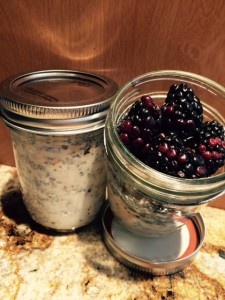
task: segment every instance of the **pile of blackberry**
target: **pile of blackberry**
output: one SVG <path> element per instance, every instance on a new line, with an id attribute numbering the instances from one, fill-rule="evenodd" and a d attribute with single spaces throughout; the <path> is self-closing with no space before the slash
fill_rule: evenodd
<path id="1" fill-rule="evenodd" d="M 218 169 L 224 165 L 225 155 L 224 126 L 215 120 L 204 122 L 203 109 L 200 99 L 195 95 L 193 90 L 184 83 L 178 85 L 175 84 L 170 87 L 164 104 L 160 107 L 156 105 L 150 96 L 144 95 L 132 105 L 130 109 L 120 122 L 118 126 L 118 133 L 121 140 L 128 149 L 140 160 L 147 165 L 157 170 L 170 175 L 182 178 L 201 178 L 208 177 L 214 174 Z"/>

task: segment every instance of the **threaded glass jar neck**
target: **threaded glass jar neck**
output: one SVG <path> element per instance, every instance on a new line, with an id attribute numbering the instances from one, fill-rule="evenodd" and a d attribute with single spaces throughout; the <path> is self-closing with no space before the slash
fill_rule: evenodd
<path id="1" fill-rule="evenodd" d="M 104 127 L 105 119 L 113 97 L 117 91 L 117 86 L 115 82 L 107 77 L 85 72 L 69 70 L 44 70 L 25 74 L 19 74 L 9 78 L 2 82 L 0 86 L 0 99 L 1 103 L 0 110 L 0 114 L 7 125 L 11 128 L 17 129 L 38 134 L 51 135 L 51 134 L 64 135 L 77 134 L 89 132 Z"/>

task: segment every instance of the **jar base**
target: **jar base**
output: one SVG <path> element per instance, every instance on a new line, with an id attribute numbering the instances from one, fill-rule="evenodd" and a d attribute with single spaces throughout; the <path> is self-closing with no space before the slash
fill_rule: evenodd
<path id="1" fill-rule="evenodd" d="M 130 232 L 119 224 L 114 217 L 109 207 L 107 206 L 102 215 L 102 222 L 104 230 L 104 240 L 107 247 L 112 254 L 119 261 L 128 267 L 135 270 L 150 273 L 154 275 L 167 275 L 175 273 L 182 270 L 191 263 L 195 256 L 201 248 L 205 236 L 204 223 L 199 213 L 191 219 L 187 218 L 184 226 L 178 231 L 171 233 L 166 236 L 154 238 L 139 236 Z"/>
<path id="2" fill-rule="evenodd" d="M 81 226 L 76 226 L 72 228 L 66 229 L 62 229 L 54 228 L 43 225 L 39 223 L 31 217 L 35 225 L 34 225 L 37 230 L 46 234 L 53 235 L 65 235 L 70 234 L 77 233 L 83 229 L 87 228 L 87 227 L 92 225 L 94 223 L 99 219 L 99 217 L 98 215 L 95 219 L 88 223 Z"/>

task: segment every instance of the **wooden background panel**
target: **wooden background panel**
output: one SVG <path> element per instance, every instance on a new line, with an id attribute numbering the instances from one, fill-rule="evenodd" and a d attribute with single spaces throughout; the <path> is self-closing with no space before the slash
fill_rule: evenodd
<path id="1" fill-rule="evenodd" d="M 225 4 L 223 0 L 200 0 L 196 1 L 178 0 L 169 1 L 163 0 L 110 0 L 14 0 L 14 1 L 0 1 L 0 15 L 1 19 L 0 34 L 1 52 L 0 69 L 0 80 L 15 73 L 44 69 L 60 68 L 81 69 L 98 72 L 109 76 L 115 80 L 121 85 L 136 75 L 152 70 L 163 69 L 180 69 L 194 72 L 204 75 L 225 85 L 224 67 L 225 57 Z"/>
<path id="2" fill-rule="evenodd" d="M 176 69 L 194 72 L 208 77 L 225 86 L 225 2 L 221 0 L 175 0 L 169 1 L 161 0 L 46 0 L 9 0 L 0 2 L 0 17 L 1 21 L 0 30 L 0 81 L 14 74 L 46 69 L 77 69 L 97 72 L 108 76 L 115 80 L 120 86 L 133 77 L 152 70 Z M 14 165 L 12 150 L 9 133 L 4 124 L 0 121 L 0 163 Z"/>

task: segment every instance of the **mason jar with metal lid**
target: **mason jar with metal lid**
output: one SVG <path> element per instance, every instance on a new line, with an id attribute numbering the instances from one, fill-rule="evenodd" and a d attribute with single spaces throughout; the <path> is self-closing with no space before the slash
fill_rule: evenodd
<path id="1" fill-rule="evenodd" d="M 149 95 L 160 108 L 165 100 L 170 86 L 176 84 L 187 83 L 190 88 L 192 88 L 201 100 L 204 110 L 204 121 L 210 121 L 215 120 L 225 126 L 225 88 L 217 83 L 209 79 L 194 73 L 172 70 L 161 70 L 140 75 L 127 83 L 119 90 L 111 106 L 107 117 L 105 129 L 105 147 L 107 155 L 107 159 L 108 195 L 110 206 L 114 216 L 122 226 L 134 233 L 145 236 L 163 236 L 179 229 L 183 224 L 183 218 L 194 215 L 202 207 L 225 193 L 225 167 L 220 167 L 216 173 L 209 177 L 194 179 L 181 178 L 165 174 L 146 165 L 130 152 L 120 139 L 118 132 L 118 127 L 122 119 L 126 114 L 134 103 L 144 95 Z"/>
<path id="2" fill-rule="evenodd" d="M 10 129 L 12 137 L 15 160 L 25 205 L 32 218 L 42 226 L 60 231 L 70 231 L 88 224 L 94 220 L 98 213 L 105 198 L 106 177 L 103 138 L 103 131 L 106 117 L 112 98 L 117 93 L 117 86 L 115 82 L 103 76 L 79 71 L 63 70 L 47 70 L 18 75 L 5 80 L 0 86 L 1 110 L 1 117 Z"/>

